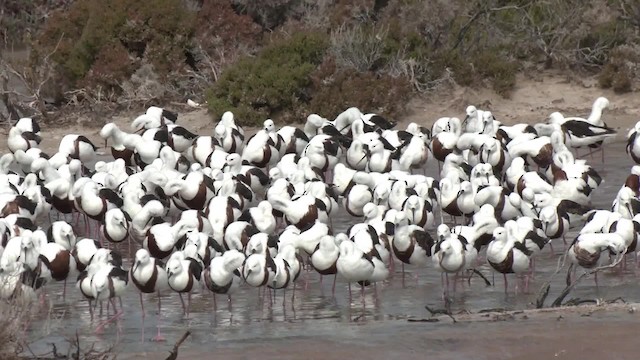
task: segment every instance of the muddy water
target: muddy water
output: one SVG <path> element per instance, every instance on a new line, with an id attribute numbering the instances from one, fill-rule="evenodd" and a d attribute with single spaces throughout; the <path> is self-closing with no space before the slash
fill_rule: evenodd
<path id="1" fill-rule="evenodd" d="M 94 343 L 98 348 L 115 344 L 121 358 L 164 358 L 164 354 L 185 330 L 190 329 L 193 336 L 180 348 L 186 358 L 211 358 L 210 352 L 215 351 L 229 358 L 282 358 L 283 351 L 288 358 L 312 357 L 337 358 L 360 353 L 361 357 L 380 358 L 401 355 L 411 358 L 424 358 L 425 354 L 448 358 L 467 358 L 472 355 L 494 354 L 501 358 L 526 358 L 527 344 L 554 356 L 543 343 L 550 341 L 557 345 L 561 355 L 571 355 L 566 351 L 574 339 L 567 335 L 571 329 L 581 329 L 581 338 L 587 346 L 593 333 L 586 330 L 595 323 L 604 331 L 607 325 L 613 335 L 629 325 L 627 317 L 620 315 L 599 315 L 574 321 L 582 326 L 573 327 L 562 321 L 535 321 L 511 323 L 490 324 L 410 323 L 407 319 L 422 319 L 430 316 L 424 306 L 442 308 L 440 276 L 432 267 L 422 268 L 406 267 L 404 287 L 399 265 L 396 271 L 389 280 L 374 289 L 367 288 L 363 299 L 358 288 L 353 286 L 351 303 L 346 284 L 338 282 L 335 297 L 331 293 L 331 278 L 321 281 L 316 273 L 303 274 L 295 291 L 278 291 L 273 305 L 254 288 L 244 287 L 235 295 L 229 308 L 225 297 L 218 297 L 216 309 L 210 292 L 200 290 L 192 296 L 190 317 L 184 318 L 179 296 L 171 292 L 162 295 L 162 311 L 158 319 L 155 311 L 158 297 L 151 295 L 144 298 L 146 317 L 141 314 L 138 292 L 132 285 L 122 299 L 124 315 L 101 334 L 93 333 L 98 321 L 105 319 L 104 315 L 91 320 L 87 303 L 72 285 L 68 286 L 66 299 L 62 299 L 62 284 L 47 285 L 47 298 L 50 305 L 51 320 L 34 322 L 31 332 L 33 339 L 40 338 L 31 347 L 35 353 L 50 351 L 47 343 L 56 342 L 62 344 L 65 338 L 78 332 L 82 343 Z M 486 286 L 476 276 L 470 286 L 459 282 L 452 307 L 454 313 L 464 309 L 471 311 L 492 308 L 521 309 L 531 308 L 541 283 L 551 280 L 549 299 L 554 299 L 564 287 L 566 270 L 552 278 L 564 244 L 555 241 L 556 256 L 545 250 L 538 259 L 536 272 L 528 294 L 512 292 L 514 281 L 510 278 L 510 291 L 505 295 L 502 276 L 495 276 L 495 286 Z M 600 163 L 600 154 L 587 159 L 606 180 L 593 196 L 594 206 L 608 208 L 633 164 L 624 152 L 624 143 L 617 142 L 607 145 L 605 163 Z M 626 272 L 604 272 L 599 277 L 600 287 L 596 288 L 592 279 L 586 279 L 575 288 L 569 297 L 613 299 L 620 296 L 629 301 L 640 301 L 640 289 L 631 259 Z M 354 221 L 341 212 L 333 220 L 337 231 L 345 229 Z M 155 335 L 157 323 L 168 343 L 157 343 L 149 340 Z M 436 175 L 436 163 L 429 163 L 427 175 Z M 486 264 L 479 268 L 490 280 L 492 272 Z M 535 337 L 534 342 L 519 342 L 526 336 Z M 519 343 L 507 346 L 508 338 Z M 566 237 L 573 240 L 575 230 Z M 127 246 L 120 248 L 126 254 Z"/>

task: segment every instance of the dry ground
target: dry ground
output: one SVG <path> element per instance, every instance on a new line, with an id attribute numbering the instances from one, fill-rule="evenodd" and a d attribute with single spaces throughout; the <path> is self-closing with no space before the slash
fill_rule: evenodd
<path id="1" fill-rule="evenodd" d="M 466 106 L 472 104 L 492 111 L 498 120 L 506 124 L 521 122 L 534 123 L 544 121 L 549 114 L 555 111 L 560 111 L 566 116 L 587 116 L 595 99 L 600 96 L 606 96 L 610 101 L 610 106 L 603 115 L 606 123 L 619 131 L 618 139 L 624 139 L 628 130 L 640 119 L 640 97 L 636 92 L 620 95 L 599 88 L 595 78 L 570 78 L 556 74 L 548 73 L 534 76 L 520 75 L 517 87 L 510 98 L 505 99 L 488 89 L 480 89 L 456 87 L 441 90 L 428 96 L 414 98 L 408 103 L 409 111 L 405 118 L 398 119 L 400 128 L 412 120 L 428 127 L 437 119 L 444 116 L 454 116 L 463 117 Z M 82 134 L 94 141 L 100 147 L 102 143 L 98 132 L 104 123 L 114 121 L 124 130 L 128 130 L 135 113 L 125 116 L 119 115 L 108 118 L 91 119 L 84 116 L 64 122 L 70 125 L 57 126 L 51 125 L 43 126 L 43 141 L 40 147 L 49 152 L 55 152 L 60 139 L 66 134 L 73 133 Z M 211 134 L 214 122 L 204 109 L 194 109 L 174 104 L 166 107 L 176 109 L 180 112 L 179 123 L 199 134 Z M 4 134 L 0 140 L 0 148 L 6 149 L 6 135 L 9 129 L 0 129 L 0 133 Z"/>

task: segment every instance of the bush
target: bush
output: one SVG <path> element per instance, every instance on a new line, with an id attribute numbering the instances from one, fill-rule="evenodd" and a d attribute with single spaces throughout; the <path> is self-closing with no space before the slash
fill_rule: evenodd
<path id="1" fill-rule="evenodd" d="M 207 96 L 209 108 L 214 118 L 218 118 L 226 111 L 232 111 L 243 125 L 261 125 L 264 120 L 270 117 L 280 116 L 286 121 L 291 121 L 292 113 L 309 101 L 307 89 L 311 83 L 310 74 L 322 60 L 328 45 L 326 35 L 315 33 L 298 33 L 290 38 L 278 40 L 267 46 L 254 57 L 244 57 L 228 68 L 208 92 Z"/>
<path id="2" fill-rule="evenodd" d="M 66 12 L 59 11 L 52 14 L 39 34 L 34 45 L 31 58 L 34 63 L 41 61 L 50 53 L 52 61 L 58 65 L 59 75 L 62 84 L 72 88 L 80 86 L 90 87 L 100 85 L 111 89 L 117 86 L 118 82 L 128 78 L 135 70 L 137 62 L 142 58 L 150 62 L 159 73 L 164 76 L 185 66 L 185 55 L 189 50 L 193 29 L 194 14 L 184 10 L 181 0 L 158 0 L 153 2 L 120 0 L 89 0 L 74 2 Z"/>
<path id="3" fill-rule="evenodd" d="M 312 74 L 313 83 L 312 90 L 312 98 L 309 108 L 309 112 L 319 114 L 324 117 L 331 119 L 346 109 L 353 106 L 357 107 L 364 112 L 372 112 L 379 113 L 394 119 L 403 114 L 407 100 L 411 93 L 411 86 L 406 78 L 394 78 L 389 75 L 370 72 L 355 72 L 351 70 L 338 68 L 333 59 L 329 58 Z"/>
<path id="4" fill-rule="evenodd" d="M 498 94 L 504 97 L 508 97 L 515 86 L 516 82 L 516 74 L 518 70 L 518 65 L 514 62 L 509 60 L 507 56 L 502 54 L 498 49 L 487 49 L 478 54 L 473 60 L 474 68 L 482 78 L 490 80 L 493 90 Z"/>
<path id="5" fill-rule="evenodd" d="M 623 93 L 633 91 L 633 84 L 640 75 L 640 48 L 637 46 L 622 45 L 611 51 L 607 62 L 598 76 L 599 85 L 603 88 L 611 88 L 617 93 Z"/>

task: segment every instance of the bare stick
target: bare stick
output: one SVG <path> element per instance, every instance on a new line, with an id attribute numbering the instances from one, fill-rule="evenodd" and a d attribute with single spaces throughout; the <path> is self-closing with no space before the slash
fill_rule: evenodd
<path id="1" fill-rule="evenodd" d="M 191 331 L 187 330 L 176 343 L 173 348 L 166 360 L 176 360 L 178 355 L 178 350 L 181 345 L 191 333 L 189 332 Z"/>
<path id="2" fill-rule="evenodd" d="M 554 301 L 551 306 L 556 307 L 561 306 L 564 299 L 577 284 L 579 282 L 585 277 L 596 273 L 599 271 L 614 267 L 618 265 L 624 258 L 624 254 L 622 252 L 617 259 L 612 263 L 608 265 L 602 266 L 597 267 L 589 271 L 584 273 L 577 278 L 563 290 L 559 296 Z"/>

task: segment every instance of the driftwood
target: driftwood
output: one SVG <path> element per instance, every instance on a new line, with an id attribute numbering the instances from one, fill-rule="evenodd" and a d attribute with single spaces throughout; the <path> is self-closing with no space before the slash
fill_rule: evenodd
<path id="1" fill-rule="evenodd" d="M 170 352 L 170 355 L 165 359 L 168 360 L 176 360 L 178 356 L 178 350 L 181 345 L 187 338 L 190 334 L 191 334 L 189 330 L 187 330 L 176 343 L 173 348 Z"/>
<path id="2" fill-rule="evenodd" d="M 614 262 L 608 265 L 600 266 L 582 274 L 569 284 L 568 284 L 558 297 L 557 297 L 551 305 L 552 307 L 556 307 L 561 306 L 564 299 L 577 284 L 583 279 L 587 276 L 597 273 L 599 271 L 614 267 L 618 265 L 624 258 L 624 254 L 621 254 Z M 570 266 L 568 271 L 571 272 L 572 270 L 572 266 Z"/>

